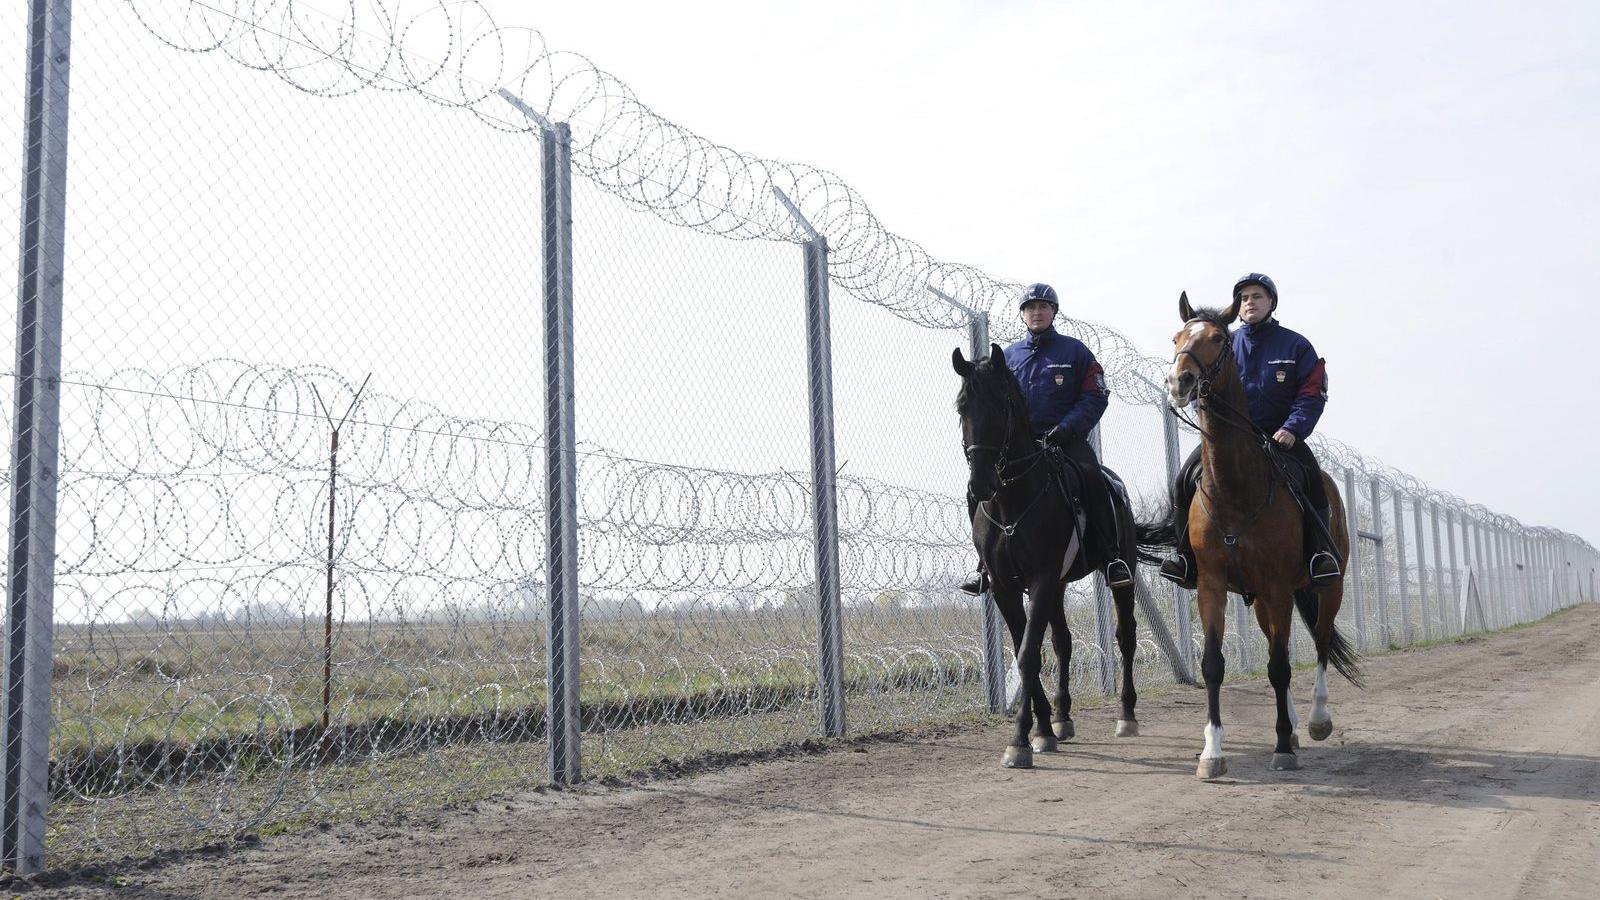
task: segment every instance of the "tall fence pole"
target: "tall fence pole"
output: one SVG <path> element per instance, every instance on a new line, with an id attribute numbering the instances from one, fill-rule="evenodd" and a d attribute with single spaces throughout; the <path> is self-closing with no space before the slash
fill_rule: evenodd
<path id="1" fill-rule="evenodd" d="M 1003 713 L 1007 709 L 1008 701 L 1005 682 L 1007 674 L 1005 629 L 991 592 L 980 593 L 981 617 L 982 677 L 986 707 L 990 713 Z M 964 316 L 967 322 L 968 358 L 975 362 L 988 356 L 991 348 L 988 314 L 962 304 L 949 294 L 932 285 L 925 285 L 929 292 Z"/>
<path id="2" fill-rule="evenodd" d="M 1383 545 L 1384 541 L 1383 510 L 1381 499 L 1382 482 L 1379 476 L 1372 475 L 1369 482 L 1372 523 L 1370 538 L 1374 546 L 1374 569 L 1376 585 L 1380 634 L 1379 639 L 1385 646 L 1391 641 L 1389 612 L 1387 606 L 1388 592 Z"/>
<path id="3" fill-rule="evenodd" d="M 1191 623 L 1189 591 L 1174 585 L 1176 642 L 1186 671 L 1191 673 L 1195 670 L 1193 632 Z M 1169 490 L 1176 484 L 1181 464 L 1177 415 L 1163 403 L 1162 417 L 1167 483 Z"/>
<path id="4" fill-rule="evenodd" d="M 980 598 L 982 609 L 983 672 L 986 707 L 992 713 L 1003 713 L 1007 705 L 1005 686 L 1006 666 L 1005 655 L 1004 626 L 991 594 L 986 591 Z M 974 361 L 986 357 L 990 351 L 989 320 L 986 313 L 972 313 L 969 319 L 969 355 Z"/>
<path id="5" fill-rule="evenodd" d="M 581 779 L 581 726 L 577 492 L 575 414 L 575 371 L 570 129 L 566 123 L 556 123 L 542 135 L 544 328 L 547 537 L 547 660 L 550 781 L 556 784 L 569 784 Z"/>
<path id="6" fill-rule="evenodd" d="M 1394 518 L 1393 537 L 1395 548 L 1396 565 L 1401 626 L 1401 639 L 1404 645 L 1410 645 L 1412 641 L 1411 613 L 1409 600 L 1405 532 L 1403 492 L 1395 486 L 1391 491 Z"/>
<path id="7" fill-rule="evenodd" d="M 1423 511 L 1424 501 L 1419 497 L 1414 497 L 1412 502 L 1413 528 L 1416 544 L 1418 588 L 1418 605 L 1420 612 L 1421 635 L 1424 641 L 1430 640 L 1432 635 L 1429 595 L 1429 577 L 1426 552 L 1424 548 L 1424 516 Z"/>
<path id="8" fill-rule="evenodd" d="M 1457 553 L 1457 525 L 1455 519 L 1455 513 L 1453 507 L 1446 507 L 1446 534 L 1448 546 L 1451 598 L 1460 598 L 1462 589 L 1462 581 L 1460 565 Z M 1447 616 L 1447 622 L 1457 622 L 1456 616 Z M 1449 628 L 1446 633 L 1453 632 L 1459 633 L 1455 628 Z"/>
<path id="9" fill-rule="evenodd" d="M 1364 536 L 1364 530 L 1360 528 L 1360 497 L 1356 490 L 1355 472 L 1352 468 L 1344 468 L 1345 496 L 1348 504 L 1347 515 L 1349 520 L 1350 542 L 1350 558 L 1347 563 L 1346 581 L 1351 587 L 1357 621 L 1356 636 L 1358 649 L 1366 650 L 1369 644 L 1368 633 L 1368 619 L 1366 611 L 1366 587 L 1357 566 L 1360 555 L 1361 541 Z"/>
<path id="10" fill-rule="evenodd" d="M 842 620 L 833 405 L 829 295 L 828 244 L 786 195 L 774 186 L 773 191 L 809 238 L 802 244 L 806 301 L 815 569 L 818 600 L 819 647 L 818 690 L 822 729 L 825 736 L 842 737 L 846 729 L 843 684 Z"/>
<path id="11" fill-rule="evenodd" d="M 548 777 L 552 784 L 567 785 L 581 779 L 581 716 L 576 446 L 571 167 L 571 136 L 568 124 L 551 122 L 508 90 L 500 89 L 499 95 L 539 127 L 541 151 L 544 406 L 546 487 L 546 704 Z"/>
<path id="12" fill-rule="evenodd" d="M 3 736 L 3 777 L 0 789 L 0 864 L 20 874 L 43 868 L 48 803 L 50 711 L 59 426 L 71 4 L 69 0 L 30 0 L 21 212 L 8 561 Z"/>

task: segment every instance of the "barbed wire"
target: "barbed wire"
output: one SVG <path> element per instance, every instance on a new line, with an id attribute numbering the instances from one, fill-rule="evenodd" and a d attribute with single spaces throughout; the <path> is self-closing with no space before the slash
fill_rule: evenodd
<path id="1" fill-rule="evenodd" d="M 998 340 L 1019 337 L 1020 327 L 1011 312 L 1022 283 L 993 277 L 974 266 L 936 259 L 915 241 L 886 228 L 854 188 L 826 169 L 739 152 L 667 119 L 650 109 L 629 86 L 580 53 L 551 49 L 538 30 L 500 25 L 484 3 L 473 0 L 420 0 L 416 3 L 350 2 L 334 13 L 298 0 L 126 0 L 148 32 L 178 50 L 222 54 L 246 67 L 273 74 L 298 91 L 327 98 L 371 90 L 414 93 L 430 102 L 468 112 L 493 129 L 531 134 L 537 127 L 510 111 L 496 90 L 507 87 L 548 119 L 573 124 L 572 163 L 582 174 L 613 195 L 672 224 L 733 239 L 799 241 L 804 236 L 771 189 L 782 189 L 829 240 L 831 277 L 849 293 L 926 327 L 951 329 L 965 326 L 966 315 L 933 295 L 930 286 L 975 310 L 989 313 Z M 1163 406 L 1166 360 L 1145 355 L 1124 335 L 1108 326 L 1064 316 L 1057 326 L 1092 347 L 1115 393 L 1134 402 Z M 1317 447 L 1345 469 L 1380 476 L 1418 498 L 1451 506 L 1476 521 L 1528 532 L 1518 520 L 1470 503 L 1365 456 L 1348 445 L 1319 435 Z M 1551 528 L 1537 533 L 1573 537 Z"/>

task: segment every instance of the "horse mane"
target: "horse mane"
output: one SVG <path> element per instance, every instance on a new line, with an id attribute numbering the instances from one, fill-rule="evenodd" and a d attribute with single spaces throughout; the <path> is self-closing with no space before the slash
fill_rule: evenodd
<path id="1" fill-rule="evenodd" d="M 1229 315 L 1231 308 L 1204 307 L 1192 309 L 1193 315 L 1190 321 L 1204 322 L 1219 327 L 1226 333 L 1231 333 L 1230 328 Z"/>
<path id="2" fill-rule="evenodd" d="M 957 411 L 965 413 L 973 399 L 971 388 L 975 382 L 989 385 L 998 383 L 999 391 L 998 396 L 986 391 L 981 392 L 985 399 L 999 402 L 1002 407 L 1013 406 L 1026 414 L 1026 405 L 1021 392 L 1021 387 L 1014 374 L 1006 365 L 996 365 L 992 355 L 975 362 L 975 371 L 976 379 L 965 379 L 956 401 Z"/>

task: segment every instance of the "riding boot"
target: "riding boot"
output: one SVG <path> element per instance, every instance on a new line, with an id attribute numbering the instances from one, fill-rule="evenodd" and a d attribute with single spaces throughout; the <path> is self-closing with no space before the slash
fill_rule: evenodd
<path id="1" fill-rule="evenodd" d="M 1312 584 L 1321 584 L 1342 575 L 1337 556 L 1328 536 L 1331 532 L 1329 507 L 1325 506 L 1312 510 L 1317 522 L 1307 524 L 1305 545 L 1308 555 L 1308 570 Z"/>
<path id="2" fill-rule="evenodd" d="M 1185 589 L 1193 590 L 1197 588 L 1197 566 L 1186 526 L 1185 527 L 1179 530 L 1177 543 L 1174 550 L 1160 566 L 1159 573 L 1162 577 Z"/>
<path id="3" fill-rule="evenodd" d="M 989 585 L 987 572 L 980 561 L 977 571 L 960 585 L 960 590 L 964 593 L 974 596 L 979 596 L 988 591 Z"/>
<path id="4" fill-rule="evenodd" d="M 1108 523 L 1102 523 L 1099 539 L 1110 560 L 1104 568 L 1104 578 L 1108 587 L 1115 588 L 1127 587 L 1134 583 L 1130 567 L 1122 557 L 1120 550 L 1120 541 L 1117 540 L 1115 527 L 1103 527 Z"/>

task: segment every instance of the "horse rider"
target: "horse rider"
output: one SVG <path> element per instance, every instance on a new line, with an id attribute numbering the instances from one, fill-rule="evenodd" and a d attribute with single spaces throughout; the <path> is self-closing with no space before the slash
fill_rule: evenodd
<path id="1" fill-rule="evenodd" d="M 1251 422 L 1306 469 L 1306 494 L 1311 510 L 1304 529 L 1304 546 L 1311 583 L 1321 583 L 1340 575 L 1339 562 L 1331 544 L 1328 501 L 1319 463 L 1307 443 L 1326 405 L 1328 385 L 1325 363 L 1305 337 L 1279 324 L 1274 315 L 1280 298 L 1274 281 L 1263 273 L 1250 273 L 1239 279 L 1233 290 L 1244 326 L 1232 334 L 1233 352 L 1241 375 Z M 1188 512 L 1200 466 L 1201 452 L 1198 447 L 1190 454 L 1173 489 L 1178 541 L 1175 551 L 1160 567 L 1160 575 L 1182 586 L 1193 589 L 1198 575 L 1187 531 Z"/>
<path id="2" fill-rule="evenodd" d="M 1049 284 L 1034 283 L 1024 291 L 1019 310 L 1029 335 L 1004 348 L 1006 364 L 1020 383 L 1034 436 L 1042 448 L 1070 459 L 1083 474 L 1083 503 L 1090 533 L 1083 537 L 1112 558 L 1105 568 L 1105 580 L 1111 588 L 1132 585 L 1132 574 L 1126 561 L 1122 559 L 1110 489 L 1087 437 L 1105 412 L 1110 397 L 1102 368 L 1086 345 L 1074 337 L 1059 333 L 1052 324 L 1060 309 L 1057 293 Z M 986 574 L 981 569 L 961 586 L 963 591 L 976 595 L 986 587 Z M 969 519 L 977 505 L 968 497 Z"/>

